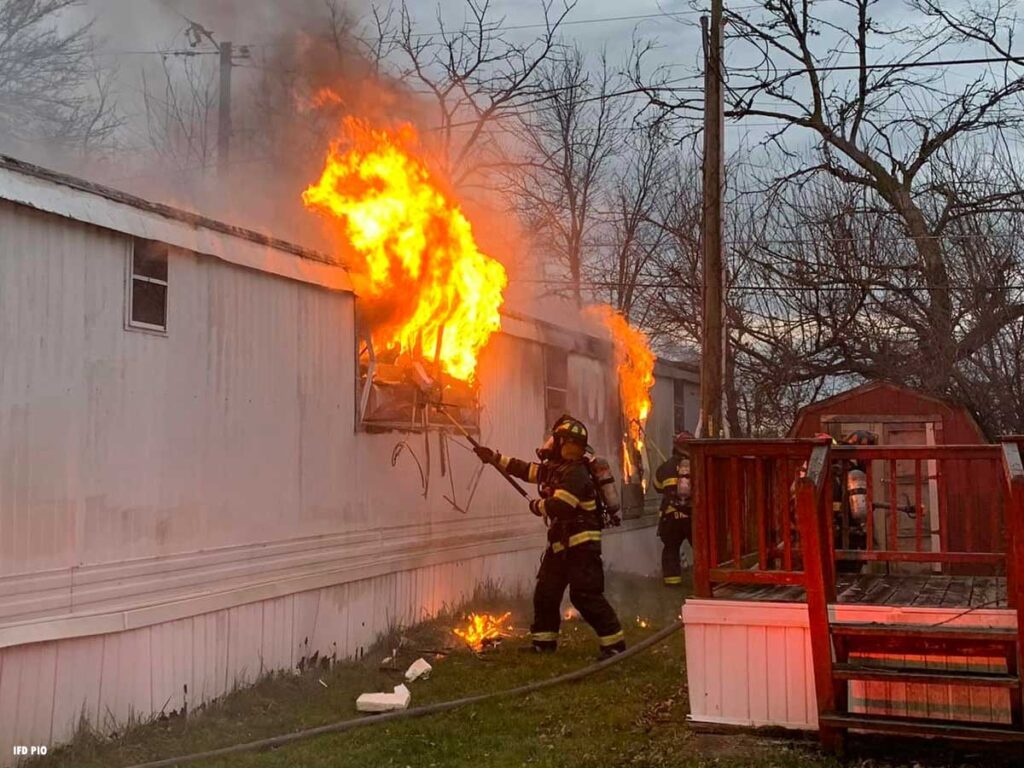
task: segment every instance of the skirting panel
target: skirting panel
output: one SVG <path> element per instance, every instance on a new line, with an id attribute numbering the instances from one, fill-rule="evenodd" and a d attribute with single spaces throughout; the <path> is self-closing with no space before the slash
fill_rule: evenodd
<path id="1" fill-rule="evenodd" d="M 801 730 L 817 730 L 818 723 L 807 615 L 805 604 L 689 599 L 683 607 L 688 681 L 692 721 L 753 727 L 772 726 Z M 851 708 L 854 712 L 1009 723 L 1009 701 L 1007 691 L 979 687 L 853 681 L 850 685 Z M 834 607 L 836 621 L 936 624 L 941 622 L 953 626 L 1016 627 L 1016 618 L 1013 610 L 983 609 L 964 613 L 963 609 L 902 608 L 898 607 L 842 605 Z M 869 663 L 954 670 L 977 669 L 1005 672 L 1005 664 L 998 660 L 931 656 L 878 656 Z"/>
<path id="2" fill-rule="evenodd" d="M 56 745 L 71 738 L 82 717 L 102 732 L 114 731 L 127 722 L 190 709 L 253 682 L 265 672 L 295 669 L 303 659 L 359 657 L 389 626 L 408 626 L 468 600 L 478 585 L 489 580 L 509 591 L 531 591 L 542 550 L 535 547 L 511 552 L 490 554 L 392 573 L 268 599 L 124 631 L 13 646 L 0 649 L 0 768 L 11 766 L 14 745 Z M 649 571 L 647 539 L 655 535 L 650 527 L 629 527 L 606 536 L 606 567 L 635 573 Z"/>

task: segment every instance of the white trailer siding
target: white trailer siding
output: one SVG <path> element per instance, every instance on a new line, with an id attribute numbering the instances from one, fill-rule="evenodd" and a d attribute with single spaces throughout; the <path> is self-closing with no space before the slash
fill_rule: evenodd
<path id="1" fill-rule="evenodd" d="M 478 460 L 462 446 L 450 445 L 451 462 L 441 476 L 439 434 L 369 433 L 356 430 L 354 296 L 316 284 L 323 265 L 292 267 L 298 256 L 266 249 L 271 272 L 240 265 L 258 260 L 252 243 L 240 240 L 246 259 L 231 257 L 232 236 L 218 236 L 216 257 L 184 250 L 187 235 L 175 230 L 169 260 L 167 335 L 125 330 L 125 293 L 130 235 L 0 200 L 0 766 L 9 761 L 13 744 L 66 740 L 80 714 L 103 728 L 210 700 L 268 670 L 292 668 L 302 657 L 357 655 L 387 624 L 412 622 L 468 597 L 481 579 L 497 579 L 510 588 L 530 588 L 543 542 L 543 530 L 496 473 L 485 471 L 467 515 L 454 509 L 441 497 L 453 494 L 464 505 Z M 494 338 L 479 364 L 482 439 L 510 453 L 530 458 L 545 429 L 542 345 L 553 333 L 520 318 L 505 317 L 506 331 Z M 615 440 L 619 430 L 614 367 L 594 357 L 589 343 L 565 346 L 570 372 L 570 403 L 586 417 L 599 440 Z M 657 568 L 653 521 L 646 518 L 605 534 L 608 566 L 647 574 Z M 596 445 L 614 455 L 618 445 Z M 197 244 L 211 237 L 196 230 Z"/>

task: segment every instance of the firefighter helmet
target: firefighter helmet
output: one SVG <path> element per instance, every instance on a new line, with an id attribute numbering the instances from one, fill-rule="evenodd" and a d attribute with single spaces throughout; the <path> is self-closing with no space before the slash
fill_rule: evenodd
<path id="1" fill-rule="evenodd" d="M 682 452 L 686 450 L 686 445 L 695 437 L 688 431 L 684 430 L 677 433 L 673 439 L 673 449 L 677 452 Z"/>
<path id="2" fill-rule="evenodd" d="M 588 442 L 588 432 L 586 426 L 580 421 L 566 414 L 559 418 L 555 423 L 552 429 L 552 436 L 559 440 L 577 443 L 585 447 Z"/>
<path id="3" fill-rule="evenodd" d="M 869 446 L 878 444 L 878 438 L 876 434 L 866 430 L 856 430 L 844 438 L 843 443 L 847 445 L 860 446 Z"/>

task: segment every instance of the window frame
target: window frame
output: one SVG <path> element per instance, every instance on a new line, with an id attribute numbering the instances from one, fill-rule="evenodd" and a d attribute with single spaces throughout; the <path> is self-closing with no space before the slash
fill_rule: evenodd
<path id="1" fill-rule="evenodd" d="M 569 352 L 556 345 L 546 343 L 542 343 L 544 409 L 545 419 L 544 429 L 548 431 L 556 418 L 569 411 Z M 564 366 L 564 387 L 551 384 L 551 363 L 552 359 L 557 359 L 559 367 Z M 558 407 L 552 407 L 549 395 L 552 391 L 561 393 L 563 405 Z"/>
<path id="2" fill-rule="evenodd" d="M 356 329 L 353 349 L 355 380 L 355 413 L 354 426 L 356 432 L 369 433 L 392 432 L 415 434 L 437 431 L 460 436 L 461 430 L 441 415 L 432 416 L 430 408 L 426 410 L 426 422 L 415 420 L 416 410 L 421 404 L 422 394 L 410 384 L 408 390 L 412 395 L 411 402 L 413 419 L 399 421 L 373 418 L 368 412 L 370 392 L 376 375 L 375 371 L 378 363 L 369 329 L 362 325 L 356 313 L 355 319 Z M 471 421 L 458 420 L 460 427 L 471 435 L 479 436 L 481 432 L 482 414 L 483 410 L 478 386 L 474 386 L 472 404 L 469 408 L 475 418 Z M 369 364 L 364 376 L 362 368 L 361 355 L 364 345 L 369 355 Z"/>
<path id="3" fill-rule="evenodd" d="M 148 241 L 158 243 L 166 249 L 167 273 L 167 279 L 163 280 L 143 275 L 136 275 L 134 269 L 135 254 L 137 243 L 148 239 L 134 236 L 128 239 L 126 247 L 127 256 L 126 261 L 126 298 L 124 319 L 125 323 L 125 330 L 166 337 L 168 335 L 170 302 L 169 281 L 170 275 L 171 249 L 169 245 L 160 241 Z M 133 312 L 135 295 L 134 288 L 135 280 L 165 287 L 164 314 L 164 326 L 133 320 Z"/>

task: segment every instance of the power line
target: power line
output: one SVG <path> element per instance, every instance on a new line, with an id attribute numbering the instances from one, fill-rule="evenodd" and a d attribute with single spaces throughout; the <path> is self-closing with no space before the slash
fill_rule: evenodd
<path id="1" fill-rule="evenodd" d="M 890 292 L 894 293 L 923 292 L 929 289 L 924 286 L 895 287 L 878 283 L 864 282 L 847 284 L 807 286 L 803 285 L 779 285 L 763 284 L 757 285 L 739 284 L 725 285 L 727 290 L 761 291 L 774 293 L 837 292 L 864 290 L 875 292 Z M 579 281 L 580 286 L 586 288 L 635 288 L 658 289 L 689 289 L 700 290 L 700 280 L 696 278 L 691 282 L 667 281 L 644 282 L 583 280 Z M 1019 284 L 995 284 L 991 285 L 949 284 L 943 287 L 948 290 L 972 291 L 977 290 L 1024 290 L 1024 283 Z M 574 286 L 576 282 L 566 279 L 524 278 L 509 278 L 509 282 L 525 284 L 557 285 L 567 287 Z"/>
<path id="2" fill-rule="evenodd" d="M 862 67 L 866 70 L 884 70 L 907 69 L 1000 63 L 1012 63 L 1024 65 L 1024 57 L 1001 56 L 963 59 L 929 60 L 914 62 L 866 64 Z M 804 68 L 771 68 L 774 73 L 781 74 L 796 74 L 847 71 L 861 71 L 861 65 L 834 65 L 816 66 L 812 69 Z M 758 67 L 729 67 L 728 74 L 737 74 L 741 76 L 746 72 L 754 73 L 762 70 Z"/>

